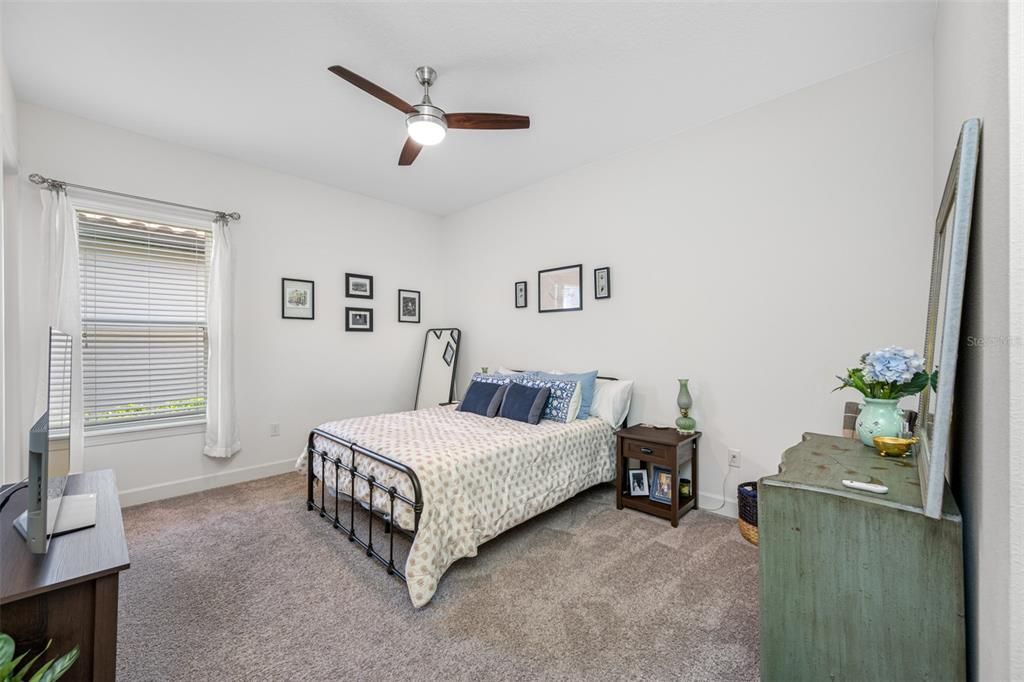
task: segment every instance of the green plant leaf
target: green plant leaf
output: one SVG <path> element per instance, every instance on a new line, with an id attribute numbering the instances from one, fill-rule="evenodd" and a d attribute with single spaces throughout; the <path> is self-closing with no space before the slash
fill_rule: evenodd
<path id="1" fill-rule="evenodd" d="M 930 379 L 929 373 L 924 372 L 917 372 L 910 381 L 899 386 L 899 392 L 901 396 L 908 396 L 917 394 L 928 387 Z"/>
<path id="2" fill-rule="evenodd" d="M 22 682 L 36 663 L 40 656 L 44 654 L 53 642 L 53 640 L 51 639 L 35 657 L 20 670 L 10 679 L 10 682 Z M 30 653 L 27 651 L 21 655 L 23 655 Z"/>
<path id="3" fill-rule="evenodd" d="M 938 377 L 939 373 L 938 368 L 931 374 L 930 381 L 930 385 L 933 391 L 937 392 Z"/>
<path id="4" fill-rule="evenodd" d="M 42 682 L 44 676 L 47 672 L 54 664 L 54 660 L 51 660 L 46 663 L 30 678 L 29 682 Z"/>
<path id="5" fill-rule="evenodd" d="M 75 646 L 72 650 L 55 660 L 51 669 L 46 672 L 40 680 L 40 682 L 52 682 L 63 676 L 79 657 L 79 647 Z"/>
<path id="6" fill-rule="evenodd" d="M 29 652 L 24 652 L 24 653 L 0 667 L 0 680 L 6 681 L 9 680 L 13 682 L 20 679 L 19 677 L 10 677 L 12 671 L 18 666 L 20 662 Z"/>
<path id="7" fill-rule="evenodd" d="M 15 648 L 15 644 L 13 639 L 8 635 L 0 632 L 0 665 L 6 666 L 13 659 Z"/>

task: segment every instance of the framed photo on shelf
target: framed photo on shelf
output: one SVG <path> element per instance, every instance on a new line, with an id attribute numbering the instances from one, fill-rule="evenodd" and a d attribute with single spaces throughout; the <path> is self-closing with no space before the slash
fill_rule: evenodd
<path id="1" fill-rule="evenodd" d="M 663 467 L 655 466 L 652 469 L 652 477 L 649 498 L 654 501 L 671 504 L 671 499 L 673 484 L 671 470 Z"/>
<path id="2" fill-rule="evenodd" d="M 398 322 L 409 323 L 420 323 L 421 299 L 421 292 L 414 290 L 408 290 L 398 289 Z"/>
<path id="3" fill-rule="evenodd" d="M 594 293 L 595 299 L 605 299 L 610 298 L 611 293 L 610 288 L 610 267 L 602 267 L 594 270 Z"/>
<path id="4" fill-rule="evenodd" d="M 353 298 L 373 299 L 373 276 L 355 274 L 349 273 L 345 273 L 345 281 L 346 297 Z"/>
<path id="5" fill-rule="evenodd" d="M 373 332 L 373 309 L 367 308 L 345 307 L 345 330 L 355 332 Z"/>
<path id="6" fill-rule="evenodd" d="M 282 288 L 281 313 L 282 319 L 300 319 L 311 320 L 315 318 L 314 282 L 310 280 L 305 280 L 290 278 L 282 278 L 281 282 Z"/>
<path id="7" fill-rule="evenodd" d="M 520 281 L 515 283 L 515 308 L 527 308 L 527 281 Z"/>
<path id="8" fill-rule="evenodd" d="M 648 472 L 646 468 L 641 468 L 637 469 L 628 469 L 629 492 L 631 496 L 636 496 L 647 497 L 649 493 Z"/>

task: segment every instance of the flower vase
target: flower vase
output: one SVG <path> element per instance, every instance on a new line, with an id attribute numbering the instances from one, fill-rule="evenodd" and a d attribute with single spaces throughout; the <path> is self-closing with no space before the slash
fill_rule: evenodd
<path id="1" fill-rule="evenodd" d="M 878 399 L 865 397 L 863 405 L 856 421 L 856 432 L 861 441 L 866 445 L 874 447 L 873 439 L 877 436 L 890 437 L 898 437 L 903 430 L 904 418 L 903 410 L 898 407 L 899 399 Z"/>
<path id="2" fill-rule="evenodd" d="M 677 398 L 677 405 L 681 416 L 675 420 L 678 433 L 687 434 L 694 433 L 696 429 L 696 421 L 687 414 L 693 404 L 692 399 L 688 389 L 688 379 L 678 379 L 679 385 L 679 392 Z"/>

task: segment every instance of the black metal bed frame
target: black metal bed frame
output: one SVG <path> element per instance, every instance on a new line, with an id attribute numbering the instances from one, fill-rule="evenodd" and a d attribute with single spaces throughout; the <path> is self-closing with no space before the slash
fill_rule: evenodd
<path id="1" fill-rule="evenodd" d="M 365 550 L 367 556 L 375 559 L 385 566 L 387 573 L 408 582 L 407 577 L 394 563 L 394 536 L 397 531 L 413 542 L 418 531 L 423 508 L 422 491 L 419 480 L 414 470 L 402 463 L 361 446 L 356 443 L 319 429 L 313 429 L 308 437 L 307 454 L 307 511 L 315 510 L 336 529 L 346 534 L 349 541 L 357 544 Z M 410 481 L 413 492 L 413 500 L 402 494 L 393 486 L 385 486 L 372 475 L 360 471 L 356 462 L 357 453 L 407 476 Z M 316 435 L 352 451 L 351 465 L 345 465 L 342 461 L 315 447 Z M 383 524 L 384 532 L 388 537 L 388 554 L 387 559 L 373 547 L 373 520 L 376 516 Z M 395 520 L 394 512 L 396 500 L 409 506 L 414 514 L 414 526 L 411 531 L 400 527 Z M 341 519 L 339 482 L 342 476 L 341 471 L 345 471 L 350 483 L 348 526 Z M 356 534 L 355 525 L 356 505 L 368 512 L 368 533 L 365 541 Z M 367 482 L 369 486 L 369 498 L 366 507 L 355 498 L 355 482 L 357 478 Z M 386 514 L 375 509 L 373 503 L 375 488 L 387 494 L 389 508 Z M 328 470 L 332 465 L 334 469 L 334 502 L 332 511 L 326 501 Z M 321 463 L 321 473 L 319 505 L 316 500 L 315 491 L 314 458 L 319 458 Z M 598 376 L 599 379 L 618 381 L 615 377 Z"/>
<path id="2" fill-rule="evenodd" d="M 360 446 L 355 443 L 315 428 L 309 435 L 307 451 L 307 510 L 317 510 L 320 516 L 332 524 L 334 528 L 346 534 L 349 541 L 357 544 L 365 550 L 367 556 L 375 559 L 385 566 L 387 573 L 407 582 L 407 577 L 394 563 L 394 535 L 398 531 L 413 541 L 418 530 L 423 507 L 421 486 L 414 471 L 402 463 Z M 357 454 L 391 468 L 409 477 L 413 492 L 413 500 L 402 494 L 393 486 L 384 486 L 372 475 L 359 470 L 356 460 Z M 356 534 L 355 514 L 357 506 L 364 507 L 355 497 L 355 482 L 357 478 L 367 482 L 369 487 L 367 537 L 365 541 Z M 349 449 L 353 453 L 350 466 L 343 463 L 340 456 L 336 458 L 315 447 L 316 435 Z M 339 510 L 341 494 L 338 483 L 342 476 L 341 471 L 345 471 L 350 483 L 348 526 L 343 522 Z M 373 545 L 373 517 L 379 518 L 384 525 L 384 532 L 388 537 L 388 554 L 386 558 Z M 414 526 L 411 531 L 400 527 L 395 520 L 395 501 L 408 505 L 414 513 Z M 388 496 L 388 514 L 378 511 L 373 507 L 374 489 L 380 490 Z M 329 466 L 334 468 L 334 496 L 333 513 L 325 500 Z M 315 498 L 314 481 L 314 458 L 319 458 L 321 463 L 320 499 L 318 505 Z"/>

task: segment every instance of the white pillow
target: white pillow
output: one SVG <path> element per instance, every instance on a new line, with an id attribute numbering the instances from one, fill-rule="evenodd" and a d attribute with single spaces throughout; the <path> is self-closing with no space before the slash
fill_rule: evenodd
<path id="1" fill-rule="evenodd" d="M 569 406 L 566 423 L 573 421 L 577 418 L 582 401 L 582 388 L 580 383 L 577 383 L 572 397 Z"/>
<path id="2" fill-rule="evenodd" d="M 509 369 L 502 366 L 493 372 L 496 374 L 503 375 L 511 375 L 522 374 L 523 372 L 518 371 Z"/>
<path id="3" fill-rule="evenodd" d="M 616 429 L 622 426 L 626 419 L 630 408 L 633 380 L 612 380 L 598 379 L 596 383 L 593 401 L 591 407 L 591 416 L 597 416 Z"/>

